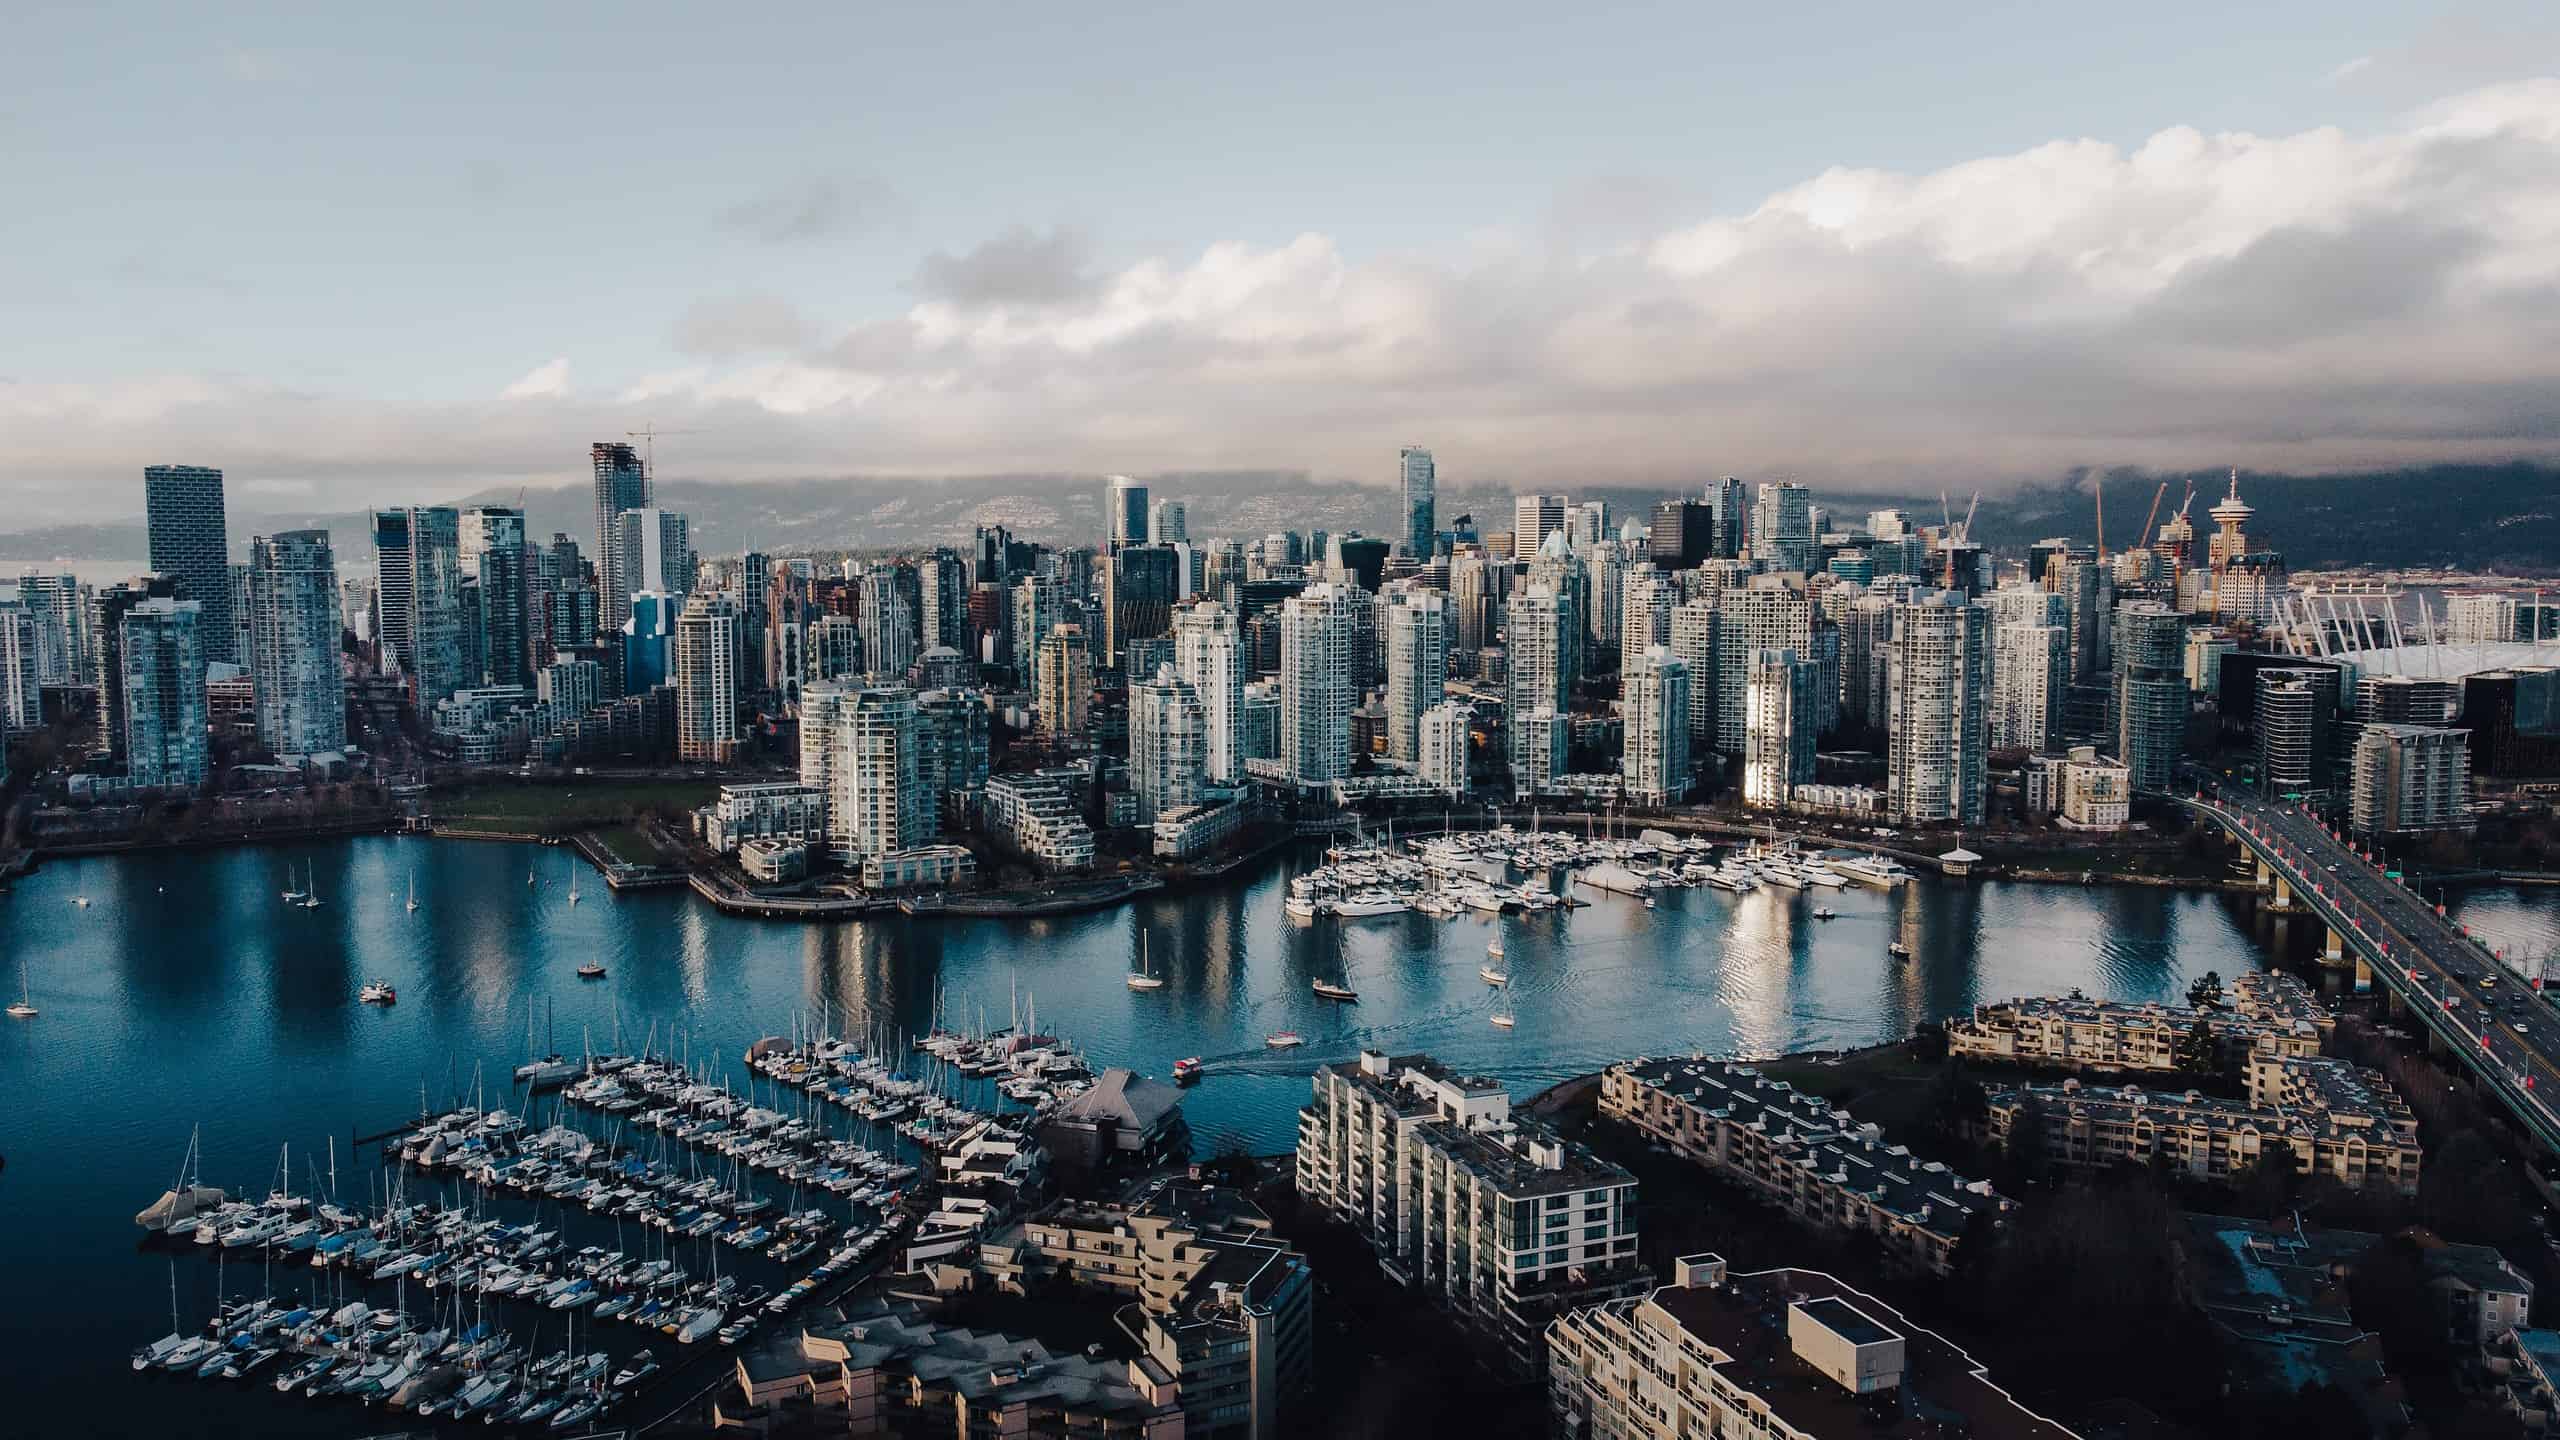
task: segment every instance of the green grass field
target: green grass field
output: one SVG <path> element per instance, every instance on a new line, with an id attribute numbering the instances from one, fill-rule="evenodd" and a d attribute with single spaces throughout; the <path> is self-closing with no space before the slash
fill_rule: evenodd
<path id="1" fill-rule="evenodd" d="M 543 785 L 481 784 L 433 794 L 433 812 L 439 821 L 480 829 L 514 831 L 531 834 L 620 822 L 653 810 L 687 810 L 715 799 L 719 786 L 713 781 L 661 781 L 626 784 Z"/>
<path id="2" fill-rule="evenodd" d="M 635 828 L 625 825 L 615 825 L 593 832 L 595 841 L 622 863 L 639 866 L 653 866 L 659 864 L 661 858 L 653 845 Z"/>

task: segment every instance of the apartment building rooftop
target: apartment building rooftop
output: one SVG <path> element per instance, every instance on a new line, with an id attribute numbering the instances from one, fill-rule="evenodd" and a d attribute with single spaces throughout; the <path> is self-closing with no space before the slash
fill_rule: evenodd
<path id="1" fill-rule="evenodd" d="M 1560 1194 L 1636 1183 L 1631 1173 L 1533 1122 L 1516 1121 L 1503 1130 L 1474 1129 L 1452 1121 L 1433 1121 L 1421 1127 L 1417 1138 L 1450 1163 L 1501 1194 L 1514 1197 Z"/>
<path id="2" fill-rule="evenodd" d="M 1777 1270 L 1729 1277 L 1722 1285 L 1664 1286 L 1648 1298 L 1687 1332 L 1728 1358 L 1715 1367 L 1722 1376 L 1760 1400 L 1791 1431 L 1820 1440 L 1938 1440 L 1955 1433 L 1981 1440 L 2064 1440 L 2073 1432 L 2021 1406 L 1966 1353 L 1880 1300 L 1817 1271 Z M 1789 1309 L 1798 1308 L 1850 1346 L 1902 1341 L 1900 1384 L 1860 1395 L 1817 1367 L 1790 1333 Z"/>
<path id="3" fill-rule="evenodd" d="M 1666 1059 L 1643 1058 L 1618 1067 L 1640 1082 L 1719 1119 L 1766 1135 L 1817 1180 L 1854 1193 L 1919 1227 L 1950 1236 L 1960 1234 L 1976 1211 L 1998 1212 L 2004 1203 L 1986 1181 L 1968 1180 L 1941 1163 L 1917 1158 L 1907 1148 L 1885 1141 L 1879 1128 L 1749 1066 L 1696 1058 Z"/>

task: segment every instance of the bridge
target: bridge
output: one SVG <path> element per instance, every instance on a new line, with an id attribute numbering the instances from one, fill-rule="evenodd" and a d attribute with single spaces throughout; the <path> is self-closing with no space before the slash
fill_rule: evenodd
<path id="1" fill-rule="evenodd" d="M 2511 973 L 2487 945 L 2432 905 L 2301 806 L 2269 802 L 2204 783 L 2199 793 L 2178 800 L 2222 829 L 2251 857 L 2278 910 L 2310 915 L 2326 925 L 2325 956 L 2336 965 L 2352 963 L 2359 990 L 2380 983 L 2397 1009 L 2418 1020 L 2444 1051 L 2458 1058 L 2538 1142 L 2560 1153 L 2560 1115 L 2548 1101 L 2560 1098 L 2560 1019 L 2533 994 L 2539 986 Z"/>

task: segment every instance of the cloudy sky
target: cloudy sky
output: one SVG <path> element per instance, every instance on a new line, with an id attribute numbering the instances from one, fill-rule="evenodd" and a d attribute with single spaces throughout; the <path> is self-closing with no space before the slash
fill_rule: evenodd
<path id="1" fill-rule="evenodd" d="M 1521 483 L 1783 472 L 1837 485 L 1996 480 L 2093 463 L 2362 466 L 2415 457 L 2560 455 L 2560 11 L 2543 0 L 2435 6 L 2387 0 L 2213 4 L 1371 5 L 987 6 L 577 6 L 45 7 L 12 19 L 0 79 L 0 528 L 138 511 L 140 466 L 164 459 L 222 465 L 250 508 L 362 504 L 578 478 L 587 442 L 654 423 L 665 473 L 709 478 L 1276 466 L 1387 484 L 1399 442 L 1434 444 L 1446 474 Z"/>

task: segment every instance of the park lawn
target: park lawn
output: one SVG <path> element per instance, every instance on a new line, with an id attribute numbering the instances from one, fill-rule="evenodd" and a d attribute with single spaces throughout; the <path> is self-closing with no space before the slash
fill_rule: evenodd
<path id="1" fill-rule="evenodd" d="M 655 781 L 626 784 L 592 782 L 567 785 L 481 784 L 436 793 L 431 804 L 438 820 L 482 829 L 520 831 L 528 834 L 622 821 L 655 810 L 689 810 L 714 800 L 719 784 L 711 781 Z"/>
<path id="2" fill-rule="evenodd" d="M 627 825 L 617 825 L 593 831 L 595 840 L 619 862 L 636 866 L 653 866 L 660 863 L 661 857 L 655 846 L 635 828 Z"/>

